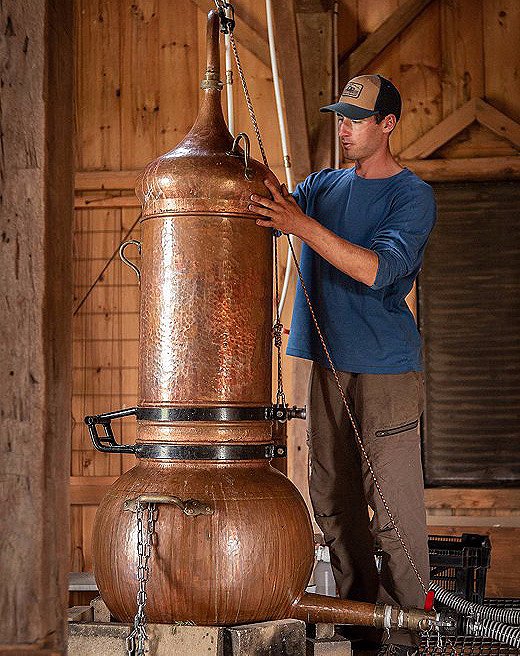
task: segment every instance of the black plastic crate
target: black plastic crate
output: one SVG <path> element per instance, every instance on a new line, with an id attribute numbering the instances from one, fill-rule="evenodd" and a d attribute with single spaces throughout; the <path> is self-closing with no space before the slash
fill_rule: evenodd
<path id="1" fill-rule="evenodd" d="M 520 656 L 520 651 L 516 648 L 496 642 L 486 638 L 479 638 L 467 636 L 460 636 L 456 638 L 442 638 L 442 645 L 438 645 L 436 637 L 433 634 L 422 639 L 420 647 L 420 652 L 421 656 Z"/>
<path id="2" fill-rule="evenodd" d="M 464 534 L 460 536 L 430 536 L 428 541 L 430 560 L 430 579 L 445 589 L 460 595 L 469 601 L 484 603 L 487 571 L 490 565 L 491 547 L 489 537 L 475 534 Z"/>

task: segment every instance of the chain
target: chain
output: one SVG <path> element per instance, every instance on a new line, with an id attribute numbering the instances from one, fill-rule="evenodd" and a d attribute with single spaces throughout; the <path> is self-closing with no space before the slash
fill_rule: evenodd
<path id="1" fill-rule="evenodd" d="M 269 166 L 263 143 L 250 96 L 237 49 L 233 33 L 230 33 L 230 41 L 233 51 L 239 75 L 243 89 L 246 102 L 253 127 L 258 143 L 262 157 L 263 162 L 266 167 L 269 168 Z"/>
<path id="2" fill-rule="evenodd" d="M 283 384 L 282 357 L 282 337 L 283 325 L 280 320 L 279 305 L 278 249 L 278 237 L 282 234 L 278 231 L 273 231 L 274 242 L 275 292 L 276 319 L 273 329 L 273 335 L 275 348 L 277 349 L 277 383 L 276 404 L 286 406 L 286 399 Z M 246 102 L 253 127 L 258 143 L 264 165 L 269 168 L 268 162 L 253 106 L 248 89 L 247 84 L 234 38 L 233 34 L 231 31 L 230 39 Z"/>
<path id="3" fill-rule="evenodd" d="M 278 236 L 275 232 L 274 237 L 274 254 L 275 276 L 275 297 L 276 319 L 273 329 L 274 344 L 277 351 L 277 382 L 276 405 L 285 407 L 286 401 L 283 385 L 282 358 L 282 335 L 283 325 L 280 320 L 279 301 L 278 259 Z"/>
<path id="4" fill-rule="evenodd" d="M 147 600 L 146 588 L 149 577 L 149 561 L 155 533 L 155 526 L 157 518 L 157 509 L 154 503 L 143 503 L 138 499 L 136 503 L 137 535 L 137 548 L 138 558 L 137 577 L 139 584 L 137 595 L 137 611 L 134 620 L 133 628 L 126 640 L 126 648 L 128 656 L 145 656 L 148 637 L 146 630 L 146 622 L 145 607 Z M 148 511 L 146 534 L 144 530 L 144 516 L 146 507 Z"/>
<path id="5" fill-rule="evenodd" d="M 376 488 L 398 539 L 414 572 L 425 595 L 427 594 L 427 589 L 414 561 L 396 523 L 394 516 L 389 507 L 369 458 L 368 454 L 363 443 L 358 425 L 342 387 L 338 375 L 315 314 L 312 305 L 293 247 L 293 246 L 288 238 L 288 242 L 302 288 L 315 326 L 324 352 L 332 372 L 355 435 L 356 440 L 362 453 L 368 467 Z"/>
<path id="6" fill-rule="evenodd" d="M 358 444 L 368 467 L 376 488 L 398 539 L 414 572 L 425 595 L 427 594 L 427 589 L 407 546 L 398 528 L 395 520 L 386 500 L 362 440 L 358 425 L 342 387 L 337 373 L 314 312 L 311 301 L 306 288 L 292 243 L 287 235 L 289 247 L 307 303 L 323 349 L 332 372 L 355 435 Z M 279 235 L 274 230 L 274 236 L 276 307 L 276 322 L 273 328 L 275 344 L 278 350 L 278 380 L 277 403 L 279 398 L 285 400 L 281 368 L 281 332 L 283 327 L 280 321 L 279 313 L 278 282 L 278 256 L 277 239 Z M 230 39 L 246 102 L 262 156 L 264 165 L 268 168 L 268 163 L 247 85 L 232 32 L 230 32 Z M 217 6 L 222 3 L 216 0 Z"/>

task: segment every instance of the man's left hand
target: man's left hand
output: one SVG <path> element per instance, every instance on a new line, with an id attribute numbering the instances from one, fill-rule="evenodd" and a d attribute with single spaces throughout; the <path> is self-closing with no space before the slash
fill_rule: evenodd
<path id="1" fill-rule="evenodd" d="M 255 194 L 250 197 L 252 202 L 248 205 L 248 209 L 267 218 L 256 220 L 257 225 L 273 228 L 287 234 L 292 234 L 300 236 L 307 222 L 311 219 L 301 210 L 296 201 L 288 191 L 283 183 L 280 190 L 270 180 L 264 180 L 264 183 L 272 196 L 272 200 Z"/>

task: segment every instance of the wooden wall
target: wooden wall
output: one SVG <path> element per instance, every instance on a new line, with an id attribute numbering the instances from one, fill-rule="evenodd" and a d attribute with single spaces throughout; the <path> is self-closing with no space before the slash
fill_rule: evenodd
<path id="1" fill-rule="evenodd" d="M 134 275 L 114 255 L 123 238 L 139 236 L 134 226 L 139 209 L 131 191 L 136 172 L 160 154 L 174 147 L 194 122 L 198 104 L 198 88 L 205 62 L 204 43 L 205 13 L 214 3 L 188 0 L 75 0 L 76 78 L 76 214 L 74 245 L 74 380 L 71 482 L 72 510 L 72 571 L 91 569 L 90 535 L 97 502 L 109 483 L 133 464 L 133 458 L 94 453 L 83 425 L 83 416 L 135 405 L 136 400 L 138 291 Z M 509 47 L 519 37 L 520 7 L 515 0 L 342 0 L 339 4 L 339 49 L 342 63 L 340 87 L 353 74 L 376 71 L 391 78 L 402 91 L 405 111 L 392 139 L 393 150 L 428 179 L 518 176 L 520 93 L 517 83 L 518 51 Z M 453 492 L 448 498 L 433 489 L 428 496 L 430 521 L 437 531 L 463 532 L 465 525 L 453 517 L 469 517 L 478 510 L 480 532 L 488 532 L 498 516 L 507 516 L 502 559 L 495 565 L 494 594 L 520 595 L 519 581 L 506 574 L 517 545 L 511 536 L 520 528 L 518 491 L 478 495 L 477 506 L 471 492 Z M 281 156 L 270 70 L 267 65 L 264 3 L 242 0 L 236 3 L 238 19 L 236 37 L 272 169 L 282 179 Z M 290 430 L 289 473 L 305 494 L 308 461 L 302 428 Z M 300 370 L 290 363 L 285 364 L 291 404 L 305 395 Z M 252 132 L 238 79 L 235 74 L 236 131 Z M 301 43 L 301 65 L 309 76 L 320 67 L 308 35 Z M 300 31 L 311 13 L 317 15 L 326 3 L 299 0 L 296 4 Z M 308 124 L 328 129 L 332 117 L 309 115 Z M 327 155 L 315 158 L 319 131 L 311 131 L 311 161 L 325 162 Z M 124 441 L 134 442 L 133 421 L 122 422 Z M 306 98 L 306 107 L 316 106 L 316 98 Z M 296 109 L 292 100 L 287 110 L 288 118 Z M 283 319 L 288 326 L 291 317 L 286 309 Z M 286 84 L 286 98 L 295 90 Z M 298 142 L 292 139 L 293 152 L 298 152 Z M 323 66 L 323 74 L 330 77 L 331 69 Z M 318 105 L 330 100 L 320 95 Z M 255 143 L 253 156 L 260 157 Z"/>

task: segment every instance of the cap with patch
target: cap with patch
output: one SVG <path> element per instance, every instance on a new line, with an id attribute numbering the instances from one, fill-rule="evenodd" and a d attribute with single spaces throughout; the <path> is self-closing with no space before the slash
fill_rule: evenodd
<path id="1" fill-rule="evenodd" d="M 379 75 L 362 75 L 352 78 L 346 85 L 340 97 L 338 102 L 321 108 L 320 112 L 334 112 L 348 118 L 359 120 L 377 114 L 384 116 L 393 113 L 398 121 L 401 113 L 401 95 L 391 81 Z"/>

